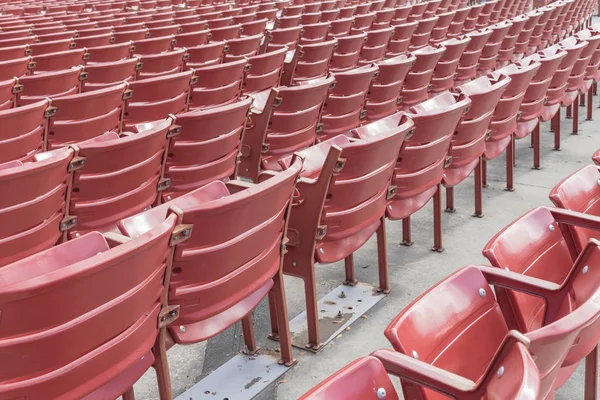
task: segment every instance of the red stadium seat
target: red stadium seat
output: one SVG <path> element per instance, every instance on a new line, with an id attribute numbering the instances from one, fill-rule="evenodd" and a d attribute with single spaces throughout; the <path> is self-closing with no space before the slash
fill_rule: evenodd
<path id="1" fill-rule="evenodd" d="M 39 397 L 60 398 L 116 398 L 122 395 L 133 396 L 133 385 L 154 363 L 164 398 L 172 396 L 163 389 L 171 386 L 164 342 L 166 324 L 176 319 L 178 309 L 167 305 L 164 275 L 170 273 L 173 248 L 169 243 L 177 226 L 178 216 L 171 214 L 165 221 L 141 237 L 132 239 L 125 244 L 111 249 L 104 237 L 96 232 L 47 250 L 0 269 L 0 303 L 3 309 L 3 321 L 8 322 L 0 332 L 0 337 L 5 357 L 12 367 L 1 370 L 0 396 L 8 398 L 35 398 Z M 22 167 L 31 169 L 35 164 L 46 163 L 46 173 L 60 164 L 63 170 L 54 172 L 54 179 L 67 170 L 69 150 L 61 150 L 49 159 Z M 32 187 L 49 182 L 39 178 Z M 24 313 L 32 317 L 28 320 L 22 320 Z M 64 309 L 60 314 L 51 311 L 57 309 Z"/>
<path id="2" fill-rule="evenodd" d="M 359 61 L 359 65 L 365 65 L 379 61 L 383 59 L 386 53 L 390 39 L 394 32 L 394 28 L 391 27 L 381 29 L 368 31 L 366 40 L 361 49 Z"/>
<path id="3" fill-rule="evenodd" d="M 190 97 L 190 108 L 201 108 L 232 103 L 238 99 L 241 93 L 241 88 L 244 77 L 244 72 L 248 65 L 245 59 L 222 64 L 202 67 L 195 70 L 195 74 L 199 79 L 194 83 Z"/>
<path id="4" fill-rule="evenodd" d="M 228 40 L 226 46 L 224 60 L 226 62 L 238 60 L 244 57 L 251 57 L 258 54 L 262 40 L 264 39 L 264 35 L 255 35 L 253 36 L 249 36 Z"/>
<path id="5" fill-rule="evenodd" d="M 508 341 L 479 382 L 466 380 L 460 376 L 411 358 L 403 354 L 387 349 L 377 350 L 370 356 L 359 359 L 340 370 L 303 395 L 299 400 L 322 400 L 340 398 L 351 400 L 358 400 L 366 398 L 374 398 L 390 400 L 401 399 L 388 375 L 400 377 L 402 382 L 409 382 L 422 385 L 440 394 L 462 399 L 497 398 L 534 398 L 539 391 L 540 375 L 525 345 L 515 340 Z M 496 372 L 509 362 L 513 367 L 506 371 L 511 374 L 503 382 Z"/>
<path id="6" fill-rule="evenodd" d="M 131 42 L 122 43 L 104 46 L 93 47 L 86 50 L 89 55 L 87 60 L 87 64 L 93 63 L 106 62 L 112 62 L 121 60 L 126 59 L 131 57 L 132 47 Z"/>
<path id="7" fill-rule="evenodd" d="M 292 59 L 284 64 L 284 70 L 281 79 L 281 86 L 287 86 L 294 85 L 301 81 L 326 77 L 328 73 L 330 62 L 337 44 L 335 40 L 325 42 L 305 45 L 299 44 L 294 53 Z"/>
<path id="8" fill-rule="evenodd" d="M 481 29 L 483 30 L 473 31 L 466 35 L 471 39 L 460 60 L 457 70 L 456 85 L 469 81 L 475 78 L 477 74 L 478 64 L 484 47 L 488 39 L 493 32 L 489 29 Z"/>
<path id="9" fill-rule="evenodd" d="M 294 27 L 282 29 L 274 29 L 268 32 L 265 39 L 264 46 L 265 51 L 272 51 L 281 48 L 285 46 L 290 50 L 294 50 L 300 39 L 300 35 L 302 27 L 298 26 Z"/>
<path id="10" fill-rule="evenodd" d="M 446 49 L 443 45 L 437 45 L 429 46 L 429 45 L 412 52 L 416 59 L 415 63 L 408 73 L 402 88 L 402 95 L 403 99 L 402 106 L 405 108 L 412 106 L 427 100 L 432 89 L 431 80 L 436 66 L 444 53 Z"/>
<path id="11" fill-rule="evenodd" d="M 293 87 L 280 87 L 254 94 L 256 100 L 250 116 L 249 123 L 243 138 L 238 176 L 257 182 L 263 169 L 280 169 L 278 162 L 280 158 L 288 156 L 315 143 L 319 126 L 320 114 L 328 92 L 334 81 L 333 77 L 325 79 L 320 79 L 313 82 Z"/>
<path id="12" fill-rule="evenodd" d="M 346 284 L 354 286 L 357 282 L 354 273 L 353 254 L 365 244 L 373 234 L 377 233 L 378 253 L 379 291 L 389 293 L 385 231 L 385 211 L 387 203 L 395 188 L 390 183 L 398 154 L 406 136 L 414 125 L 408 117 L 401 117 L 396 126 L 391 126 L 383 121 L 378 121 L 353 130 L 346 135 L 339 135 L 297 153 L 304 159 L 304 167 L 300 176 L 307 179 L 299 181 L 296 187 L 300 201 L 293 204 L 288 226 L 291 232 L 287 255 L 284 260 L 284 272 L 303 279 L 305 287 L 308 328 L 308 346 L 314 350 L 318 350 L 322 342 L 319 333 L 315 270 L 315 263 L 328 263 L 345 260 L 346 268 Z M 280 160 L 280 164 L 284 165 L 286 160 Z"/>
<path id="13" fill-rule="evenodd" d="M 36 65 L 33 71 L 36 74 L 53 71 L 57 71 L 69 69 L 69 68 L 79 66 L 84 64 L 84 58 L 87 52 L 83 49 L 75 49 L 73 50 L 64 51 L 53 53 L 49 53 L 41 55 L 33 56 L 33 61 Z"/>
<path id="14" fill-rule="evenodd" d="M 161 194 L 164 201 L 169 201 L 216 180 L 225 180 L 236 175 L 239 148 L 253 99 L 249 97 L 245 97 L 235 103 L 203 110 L 195 110 L 177 115 L 175 121 L 180 128 L 179 132 L 169 139 L 168 152 L 166 163 L 165 178 L 171 181 L 170 186 Z"/>
<path id="15" fill-rule="evenodd" d="M 136 79 L 143 79 L 176 73 L 182 71 L 187 54 L 185 49 L 178 49 L 172 51 L 156 54 L 143 55 L 138 58 L 142 66 L 137 69 L 137 75 Z"/>
<path id="16" fill-rule="evenodd" d="M 356 35 L 342 36 L 336 38 L 338 46 L 334 51 L 330 66 L 330 72 L 341 72 L 350 70 L 356 67 L 360 58 L 360 52 L 364 43 L 367 38 L 366 33 L 361 33 Z"/>
<path id="17" fill-rule="evenodd" d="M 260 92 L 274 88 L 279 85 L 280 79 L 284 66 L 284 62 L 287 52 L 287 48 L 285 48 L 249 57 L 248 62 L 249 67 L 247 67 L 242 85 L 242 94 L 250 94 Z"/>
<path id="18" fill-rule="evenodd" d="M 141 68 L 141 66 L 138 58 L 131 58 L 113 62 L 107 62 L 90 64 L 85 67 L 85 71 L 87 74 L 87 79 L 83 81 L 83 86 L 82 90 L 83 92 L 106 88 L 120 83 L 125 81 L 130 82 L 135 79 L 137 69 Z"/>
<path id="19" fill-rule="evenodd" d="M 411 22 L 405 22 L 398 24 L 394 25 L 394 33 L 392 37 L 389 42 L 387 50 L 388 51 L 388 55 L 392 56 L 402 54 L 407 52 L 410 45 L 411 38 L 416 29 L 419 24 L 415 21 Z"/>
<path id="20" fill-rule="evenodd" d="M 285 172 L 276 174 L 256 185 L 234 180 L 227 183 L 216 181 L 170 202 L 120 222 L 119 227 L 122 233 L 132 238 L 145 237 L 148 231 L 170 219 L 169 214 L 173 206 L 177 208 L 189 238 L 181 246 L 177 245 L 173 262 L 173 273 L 170 277 L 169 304 L 175 305 L 188 304 L 181 308 L 177 323 L 168 327 L 169 342 L 183 345 L 205 341 L 241 320 L 248 353 L 255 354 L 257 349 L 252 323 L 252 311 L 268 293 L 273 315 L 281 322 L 272 334 L 278 337 L 280 344 L 281 363 L 290 366 L 295 362 L 292 355 L 282 272 L 282 257 L 284 253 L 285 223 L 295 183 L 303 163 L 298 157 Z M 198 228 L 207 225 L 227 227 L 210 233 Z M 197 269 L 198 264 L 210 267 Z M 247 210 L 254 210 L 250 215 Z"/>
<path id="21" fill-rule="evenodd" d="M 511 81 L 509 77 L 500 75 L 492 76 L 483 76 L 456 88 L 457 91 L 466 95 L 471 99 L 471 106 L 457 127 L 450 147 L 449 156 L 453 159 L 445 172 L 442 185 L 446 187 L 446 212 L 454 212 L 454 187 L 463 181 L 475 170 L 474 190 L 475 198 L 475 211 L 473 215 L 477 217 L 483 217 L 482 194 L 482 158 L 485 151 L 485 144 L 490 132 L 489 127 L 496 107 L 502 95 Z"/>
<path id="22" fill-rule="evenodd" d="M 193 68 L 195 69 L 203 67 L 222 63 L 226 46 L 227 45 L 225 41 L 213 42 L 192 47 L 186 49 L 188 56 L 185 62 L 185 68 L 188 69 Z"/>
<path id="23" fill-rule="evenodd" d="M 431 91 L 433 95 L 453 88 L 454 84 L 454 80 L 457 74 L 456 72 L 461 58 L 471 39 L 467 36 L 452 38 L 438 43 L 446 48 L 434 69 L 432 78 L 431 79 Z"/>
<path id="24" fill-rule="evenodd" d="M 446 169 L 451 161 L 447 156 L 451 141 L 457 126 L 471 105 L 471 101 L 467 96 L 445 92 L 420 104 L 411 107 L 409 115 L 415 123 L 415 131 L 411 137 L 407 139 L 405 147 L 400 151 L 392 182 L 398 189 L 391 200 L 386 210 L 386 216 L 392 220 L 402 220 L 403 230 L 403 236 L 402 245 L 412 245 L 410 229 L 410 216 L 422 208 L 433 198 L 434 202 L 434 251 L 443 251 L 442 242 L 441 209 L 441 183 Z M 396 114 L 387 118 L 391 120 L 401 118 Z"/>
<path id="25" fill-rule="evenodd" d="M 22 85 L 22 89 L 17 93 L 16 105 L 19 106 L 40 101 L 48 97 L 73 94 L 81 92 L 81 83 L 88 76 L 82 67 L 77 67 L 69 69 L 22 77 L 18 81 Z"/>

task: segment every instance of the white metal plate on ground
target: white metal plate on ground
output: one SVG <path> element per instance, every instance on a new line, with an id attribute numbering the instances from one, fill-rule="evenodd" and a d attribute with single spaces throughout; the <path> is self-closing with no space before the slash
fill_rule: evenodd
<path id="1" fill-rule="evenodd" d="M 202 399 L 221 400 L 242 400 L 251 399 L 284 374 L 289 368 L 278 364 L 278 354 L 263 354 L 251 356 L 242 354 L 238 354 L 202 380 L 176 398 L 176 400 L 198 400 Z"/>
<path id="2" fill-rule="evenodd" d="M 378 292 L 376 287 L 366 283 L 359 282 L 354 286 L 341 285 L 318 301 L 319 321 L 319 331 L 323 345 L 319 350 L 323 348 L 333 339 L 342 332 L 387 295 Z M 290 327 L 292 339 L 292 344 L 296 347 L 311 351 L 306 348 L 308 341 L 308 336 L 306 314 L 306 310 L 296 317 L 290 322 Z"/>

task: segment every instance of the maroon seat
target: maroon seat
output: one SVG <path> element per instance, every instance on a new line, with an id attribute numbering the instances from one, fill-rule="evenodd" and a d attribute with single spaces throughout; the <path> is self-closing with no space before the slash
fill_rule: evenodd
<path id="1" fill-rule="evenodd" d="M 471 100 L 471 106 L 458 125 L 452 139 L 449 156 L 453 159 L 446 169 L 442 183 L 446 188 L 446 212 L 454 212 L 454 187 L 466 179 L 475 170 L 474 193 L 474 199 L 475 211 L 473 215 L 477 217 L 483 217 L 482 194 L 482 158 L 485 151 L 486 140 L 490 134 L 490 123 L 499 100 L 511 81 L 510 77 L 501 75 L 481 77 L 457 87 L 455 91 L 467 95 Z"/>
<path id="2" fill-rule="evenodd" d="M 454 85 L 454 80 L 457 75 L 456 72 L 461 58 L 471 39 L 467 36 L 461 36 L 440 42 L 440 45 L 444 46 L 445 50 L 434 69 L 432 78 L 431 79 L 431 89 L 432 95 L 448 90 L 452 89 Z"/>
<path id="3" fill-rule="evenodd" d="M 170 305 L 188 305 L 181 308 L 180 315 L 176 323 L 168 327 L 168 344 L 188 344 L 201 342 L 217 335 L 237 322 L 242 321 L 245 342 L 249 353 L 254 355 L 257 349 L 252 323 L 252 311 L 268 293 L 273 316 L 281 322 L 272 334 L 278 337 L 281 349 L 281 363 L 290 366 L 295 362 L 291 350 L 289 327 L 282 272 L 282 261 L 286 240 L 285 226 L 294 186 L 303 163 L 298 157 L 285 172 L 275 174 L 258 184 L 251 184 L 234 180 L 227 183 L 216 181 L 190 193 L 131 218 L 121 221 L 118 226 L 123 234 L 132 238 L 146 237 L 148 232 L 172 218 L 172 208 L 176 206 L 181 227 L 179 238 L 188 240 L 176 246 L 172 263 L 173 273 L 167 277 L 170 282 L 167 294 Z M 209 225 L 223 227 L 210 233 L 200 227 Z"/>
<path id="4" fill-rule="evenodd" d="M 427 99 L 432 88 L 431 81 L 435 68 L 446 49 L 443 45 L 438 44 L 433 46 L 425 46 L 413 52 L 416 59 L 415 63 L 409 72 L 402 87 L 403 107 L 406 108 L 422 102 Z"/>
<path id="5" fill-rule="evenodd" d="M 367 65 L 382 60 L 387 52 L 388 44 L 394 32 L 393 26 L 381 29 L 368 31 L 366 40 L 361 49 L 359 59 L 359 65 Z"/>
<path id="6" fill-rule="evenodd" d="M 432 197 L 434 201 L 434 242 L 433 251 L 443 251 L 442 242 L 441 211 L 441 184 L 445 170 L 451 160 L 447 156 L 451 141 L 456 128 L 471 104 L 471 100 L 464 95 L 446 92 L 410 108 L 408 115 L 412 118 L 415 124 L 415 132 L 406 142 L 406 146 L 400 151 L 392 182 L 397 187 L 397 191 L 391 199 L 386 211 L 386 215 L 389 219 L 396 220 L 401 219 L 403 224 L 403 244 L 412 245 L 410 230 L 410 216 L 425 206 Z M 387 118 L 399 118 L 394 115 Z"/>
<path id="7" fill-rule="evenodd" d="M 199 78 L 193 85 L 190 97 L 190 108 L 201 108 L 232 103 L 238 99 L 241 93 L 241 88 L 247 64 L 246 59 L 232 61 L 227 63 L 202 67 L 195 70 L 195 75 Z"/>
<path id="8" fill-rule="evenodd" d="M 287 47 L 281 49 L 248 57 L 248 65 L 251 67 L 246 67 L 245 75 L 242 85 L 242 94 L 248 94 L 255 93 L 271 89 L 279 85 L 284 65 L 284 61 L 287 54 Z"/>
<path id="9" fill-rule="evenodd" d="M 330 65 L 330 72 L 341 72 L 350 70 L 356 67 L 360 58 L 360 53 L 363 45 L 367 38 L 366 33 L 362 33 L 355 35 L 343 36 L 336 39 L 338 45 L 333 54 Z"/>
<path id="10" fill-rule="evenodd" d="M 416 29 L 419 24 L 415 21 L 411 22 L 405 22 L 397 24 L 394 24 L 394 33 L 392 37 L 389 42 L 388 46 L 387 51 L 390 56 L 402 54 L 407 52 L 410 45 L 411 38 Z"/>
<path id="11" fill-rule="evenodd" d="M 394 126 L 384 119 L 350 131 L 347 135 L 339 135 L 297 153 L 304 161 L 301 179 L 296 187 L 300 201 L 295 201 L 290 212 L 288 253 L 284 260 L 284 273 L 304 279 L 308 328 L 308 342 L 301 344 L 318 351 L 324 338 L 320 337 L 319 330 L 315 272 L 315 263 L 329 263 L 345 260 L 346 284 L 355 285 L 353 254 L 362 247 L 373 234 L 377 232 L 379 280 L 379 290 L 388 293 L 387 263 L 385 231 L 385 210 L 389 199 L 395 189 L 391 184 L 396 159 L 407 134 L 413 127 L 412 120 L 401 115 Z M 284 167 L 290 160 L 279 160 Z"/>
<path id="12" fill-rule="evenodd" d="M 284 64 L 284 70 L 281 79 L 281 85 L 286 86 L 294 85 L 301 81 L 326 77 L 328 73 L 330 62 L 337 44 L 335 40 L 330 41 L 305 45 L 299 44 L 294 53 L 292 59 Z"/>
<path id="13" fill-rule="evenodd" d="M 492 32 L 490 29 L 481 29 L 483 30 L 472 31 L 466 35 L 471 39 L 461 58 L 457 69 L 456 84 L 458 85 L 471 80 L 476 77 L 477 73 L 478 65 L 483 49 Z"/>
<path id="14" fill-rule="evenodd" d="M 135 79 L 137 69 L 141 68 L 140 62 L 138 58 L 132 58 L 111 62 L 106 62 L 90 64 L 85 67 L 85 71 L 87 74 L 87 78 L 83 82 L 82 91 L 86 92 L 87 91 L 102 89 L 118 84 L 121 82 L 130 82 Z"/>

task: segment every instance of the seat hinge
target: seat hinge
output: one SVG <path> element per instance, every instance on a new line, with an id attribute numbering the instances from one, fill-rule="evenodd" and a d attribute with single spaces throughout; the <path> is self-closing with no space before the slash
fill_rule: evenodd
<path id="1" fill-rule="evenodd" d="M 390 185 L 389 187 L 388 185 L 386 199 L 389 200 L 393 199 L 397 193 L 397 186 L 395 185 Z"/>
<path id="2" fill-rule="evenodd" d="M 75 226 L 77 222 L 77 216 L 67 215 L 61 220 L 59 227 L 60 231 L 63 232 L 68 230 Z"/>
<path id="3" fill-rule="evenodd" d="M 451 165 L 452 161 L 452 156 L 446 156 L 444 163 L 444 169 L 448 168 Z"/>
<path id="4" fill-rule="evenodd" d="M 325 236 L 327 232 L 327 225 L 318 225 L 315 238 L 317 240 L 322 240 Z"/>
<path id="5" fill-rule="evenodd" d="M 179 317 L 180 309 L 180 305 L 166 305 L 168 306 L 163 306 L 159 314 L 159 318 L 158 327 L 159 329 L 165 327 L 169 325 L 173 322 Z"/>
<path id="6" fill-rule="evenodd" d="M 159 192 L 164 190 L 171 186 L 171 179 L 169 178 L 161 178 L 157 184 L 157 191 L 159 191 Z"/>
<path id="7" fill-rule="evenodd" d="M 170 242 L 170 246 L 174 246 L 183 242 L 191 236 L 193 228 L 193 224 L 178 224 L 174 229 L 172 233 Z"/>
<path id="8" fill-rule="evenodd" d="M 345 165 L 346 159 L 344 158 L 338 158 L 334 167 L 334 172 L 340 172 L 343 168 Z"/>
<path id="9" fill-rule="evenodd" d="M 80 156 L 74 156 L 71 160 L 68 167 L 68 172 L 71 172 L 76 171 L 84 167 L 86 161 L 86 157 Z"/>

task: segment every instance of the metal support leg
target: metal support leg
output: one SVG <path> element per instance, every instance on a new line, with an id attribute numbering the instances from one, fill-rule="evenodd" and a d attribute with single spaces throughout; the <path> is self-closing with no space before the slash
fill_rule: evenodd
<path id="1" fill-rule="evenodd" d="M 379 286 L 378 291 L 388 294 L 390 291 L 388 277 L 388 264 L 386 248 L 386 242 L 385 215 L 380 218 L 380 225 L 377 231 L 378 262 L 379 282 Z"/>
<path id="2" fill-rule="evenodd" d="M 487 178 L 487 161 L 483 155 L 482 158 L 482 188 L 486 188 L 488 187 Z"/>
<path id="3" fill-rule="evenodd" d="M 506 150 L 506 186 L 505 190 L 510 191 L 514 191 L 513 179 L 514 169 L 514 142 L 515 141 L 511 140 Z"/>
<path id="4" fill-rule="evenodd" d="M 122 399 L 125 400 L 135 400 L 135 396 L 133 387 L 131 387 L 122 395 Z"/>
<path id="5" fill-rule="evenodd" d="M 475 168 L 474 181 L 474 197 L 475 211 L 473 216 L 480 218 L 484 216 L 482 209 L 482 162 L 484 157 L 480 156 L 478 164 Z"/>
<path id="6" fill-rule="evenodd" d="M 454 206 L 454 187 L 447 187 L 446 190 L 446 205 L 445 212 L 452 213 L 454 213 L 456 210 Z"/>
<path id="7" fill-rule="evenodd" d="M 257 345 L 256 340 L 253 324 L 252 312 L 249 312 L 242 320 L 242 329 L 244 338 L 244 342 L 246 346 L 245 353 L 253 355 L 256 354 L 259 349 Z"/>
<path id="8" fill-rule="evenodd" d="M 413 244 L 412 240 L 411 239 L 411 226 L 410 215 L 402 220 L 402 233 L 403 237 L 402 240 L 401 245 L 408 246 L 412 246 Z"/>
<path id="9" fill-rule="evenodd" d="M 561 112 L 560 107 L 556 114 L 553 118 L 554 128 L 554 150 L 559 151 L 560 149 L 560 117 Z"/>
<path id="10" fill-rule="evenodd" d="M 346 279 L 344 282 L 345 285 L 354 286 L 356 285 L 357 281 L 355 278 L 353 254 L 348 255 L 344 260 L 345 264 L 345 271 Z"/>
<path id="11" fill-rule="evenodd" d="M 598 361 L 598 346 L 596 346 L 592 352 L 586 357 L 585 362 L 585 385 L 584 400 L 597 400 L 598 381 L 597 377 Z"/>
<path id="12" fill-rule="evenodd" d="M 273 307 L 277 315 L 280 349 L 281 359 L 279 363 L 288 366 L 294 365 L 296 361 L 293 357 L 292 350 L 291 337 L 289 325 L 289 320 L 282 269 L 280 268 L 279 272 L 275 276 L 273 280 L 274 284 L 271 290 L 274 305 Z"/>
<path id="13" fill-rule="evenodd" d="M 318 309 L 317 304 L 316 279 L 313 267 L 311 279 L 305 279 L 304 283 L 305 289 L 308 332 L 308 342 L 307 347 L 316 350 L 320 348 L 321 344 L 319 332 Z M 278 318 L 279 320 L 279 313 Z"/>
<path id="14" fill-rule="evenodd" d="M 441 190 L 442 188 L 441 183 L 438 183 L 436 192 L 433 198 L 433 204 L 434 236 L 434 244 L 432 248 L 433 251 L 441 252 L 444 250 L 442 242 L 442 199 Z"/>
<path id="15" fill-rule="evenodd" d="M 578 127 L 579 107 L 577 106 L 579 95 L 580 94 L 578 94 L 573 103 L 573 118 L 572 125 L 573 129 L 572 130 L 572 134 L 577 134 L 578 132 Z"/>
<path id="16" fill-rule="evenodd" d="M 540 155 L 541 140 L 540 133 L 540 126 L 541 124 L 538 120 L 538 122 L 532 133 L 532 139 L 534 143 L 534 147 L 533 166 L 534 169 L 540 169 L 541 164 Z"/>
<path id="17" fill-rule="evenodd" d="M 594 85 L 592 85 L 588 91 L 587 96 L 588 96 L 587 105 L 587 120 L 592 120 L 593 116 L 592 97 L 593 99 L 593 89 Z"/>

